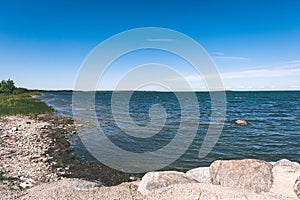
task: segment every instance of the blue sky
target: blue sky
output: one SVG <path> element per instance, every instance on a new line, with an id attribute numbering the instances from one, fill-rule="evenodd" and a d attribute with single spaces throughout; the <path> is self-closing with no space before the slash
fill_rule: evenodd
<path id="1" fill-rule="evenodd" d="M 101 42 L 115 34 L 130 29 L 142 27 L 162 27 L 172 29 L 183 33 L 193 38 L 203 46 L 213 59 L 217 66 L 226 89 L 243 90 L 300 90 L 300 1 L 294 0 L 277 1 L 273 0 L 251 0 L 239 1 L 235 0 L 221 1 L 214 0 L 210 1 L 173 1 L 169 0 L 161 1 L 157 0 L 131 1 L 64 1 L 14 0 L 8 1 L 2 0 L 0 6 L 0 79 L 13 79 L 17 86 L 41 89 L 72 89 L 80 66 L 89 52 Z M 110 90 L 120 73 L 122 67 L 126 65 L 127 70 L 134 59 L 140 59 L 135 56 L 130 56 L 108 73 L 101 88 Z M 185 66 L 176 66 L 176 70 L 182 72 L 194 89 L 203 89 L 202 85 L 193 72 L 186 73 Z M 143 53 L 160 58 L 167 56 L 160 52 L 148 52 Z M 170 59 L 171 64 L 175 62 L 177 58 Z"/>

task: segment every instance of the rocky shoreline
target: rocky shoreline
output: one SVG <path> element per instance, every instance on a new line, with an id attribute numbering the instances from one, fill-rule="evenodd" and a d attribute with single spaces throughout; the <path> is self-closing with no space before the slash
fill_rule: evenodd
<path id="1" fill-rule="evenodd" d="M 0 117 L 0 199 L 55 199 L 59 195 L 59 199 L 296 199 L 300 197 L 300 164 L 284 160 L 272 164 L 258 160 L 216 161 L 209 167 L 204 167 L 193 169 L 185 173 L 172 171 L 158 172 L 148 172 L 140 181 L 139 179 L 104 166 L 89 164 L 78 159 L 71 153 L 70 137 L 77 133 L 72 119 L 66 118 L 60 118 L 50 114 L 42 115 Z"/>
<path id="2" fill-rule="evenodd" d="M 4 116 L 0 118 L 0 159 L 0 190 L 23 190 L 44 183 L 57 181 L 63 178 L 80 178 L 91 181 L 99 182 L 103 185 L 110 186 L 119 184 L 126 181 L 130 181 L 130 175 L 122 173 L 104 166 L 88 164 L 78 159 L 71 154 L 72 150 L 70 143 L 70 137 L 76 133 L 76 129 L 72 119 L 56 117 L 52 114 L 42 114 L 44 115 L 14 116 Z"/>

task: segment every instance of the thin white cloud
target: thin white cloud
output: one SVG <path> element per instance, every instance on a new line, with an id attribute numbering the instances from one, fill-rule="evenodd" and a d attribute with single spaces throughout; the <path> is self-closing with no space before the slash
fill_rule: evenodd
<path id="1" fill-rule="evenodd" d="M 263 78 L 272 77 L 280 77 L 299 76 L 300 78 L 300 61 L 296 63 L 295 61 L 292 66 L 291 68 L 290 60 L 289 62 L 283 63 L 274 67 L 270 68 L 269 66 L 265 66 L 265 67 L 261 66 L 257 69 L 236 71 L 230 72 L 226 72 L 220 73 L 220 76 L 223 80 L 228 79 L 244 79 L 251 78 L 255 79 L 256 78 L 260 78 L 265 77 Z M 194 75 L 184 76 L 185 81 L 202 81 L 205 79 L 212 78 L 216 78 L 216 76 L 212 75 L 209 77 L 207 76 L 202 78 L 201 76 L 197 74 L 192 74 Z M 170 79 L 170 81 L 176 81 L 176 79 Z"/>
<path id="2" fill-rule="evenodd" d="M 171 42 L 175 40 L 176 39 L 164 38 L 150 38 L 146 39 L 146 41 L 151 42 Z"/>
<path id="3" fill-rule="evenodd" d="M 183 80 L 190 81 L 197 81 L 202 80 L 201 76 L 197 74 L 195 75 L 191 75 L 182 77 L 185 79 Z M 174 79 L 169 79 L 169 81 L 177 81 L 180 79 L 178 78 L 172 78 Z M 181 77 L 180 80 L 182 79 Z"/>
<path id="4" fill-rule="evenodd" d="M 220 52 L 212 52 L 213 59 L 214 58 L 219 60 L 232 61 L 245 61 L 249 60 L 249 58 L 238 56 L 226 56 L 224 53 Z"/>
<path id="5" fill-rule="evenodd" d="M 245 57 L 231 56 L 214 56 L 214 58 L 222 60 L 226 60 L 237 61 L 245 61 L 249 60 L 249 59 Z"/>
<path id="6" fill-rule="evenodd" d="M 212 52 L 212 55 L 217 56 L 224 56 L 224 53 L 220 52 Z"/>
<path id="7" fill-rule="evenodd" d="M 272 69 L 274 70 L 279 69 L 285 70 L 298 69 L 300 66 L 300 60 L 292 60 L 294 61 L 289 61 L 281 63 L 278 63 L 270 65 L 262 65 L 254 66 L 250 66 L 244 69 L 243 71 L 262 70 L 269 69 L 271 70 Z"/>
<path id="8" fill-rule="evenodd" d="M 293 62 L 289 61 L 278 65 L 277 67 L 272 67 L 270 68 L 269 66 L 261 67 L 261 69 L 249 70 L 230 72 L 226 72 L 221 74 L 221 75 L 223 79 L 242 78 L 249 78 L 268 77 L 273 77 L 292 76 L 300 76 L 300 61 L 298 62 Z"/>
<path id="9" fill-rule="evenodd" d="M 294 63 L 300 64 L 300 60 L 291 60 L 293 61 L 289 61 L 286 63 L 294 64 L 296 64 Z"/>
<path id="10" fill-rule="evenodd" d="M 261 66 L 258 68 L 251 69 L 238 71 L 221 73 L 221 75 L 224 84 L 227 89 L 240 90 L 300 90 L 300 85 L 298 80 L 300 76 L 300 61 L 289 61 L 282 63 L 277 63 L 276 65 L 266 66 Z"/>
<path id="11" fill-rule="evenodd" d="M 267 77 L 271 77 L 278 76 L 282 75 L 282 71 L 274 70 L 267 70 L 263 69 L 261 70 L 248 70 L 244 71 L 228 72 L 222 73 L 221 75 L 223 79 L 227 79 L 242 78 L 250 78 Z"/>
<path id="12" fill-rule="evenodd" d="M 299 68 L 300 66 L 300 60 L 296 60 L 292 61 L 289 61 L 285 63 L 283 63 L 280 65 L 278 66 L 281 67 L 283 69 L 288 69 Z"/>

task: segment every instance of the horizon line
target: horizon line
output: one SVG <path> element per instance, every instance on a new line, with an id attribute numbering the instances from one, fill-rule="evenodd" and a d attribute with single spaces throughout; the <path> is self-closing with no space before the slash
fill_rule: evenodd
<path id="1" fill-rule="evenodd" d="M 32 91 L 51 92 L 300 92 L 300 89 L 267 89 L 249 90 L 234 90 L 229 89 L 221 90 L 177 90 L 173 91 L 163 90 L 82 90 L 64 89 L 28 89 Z"/>

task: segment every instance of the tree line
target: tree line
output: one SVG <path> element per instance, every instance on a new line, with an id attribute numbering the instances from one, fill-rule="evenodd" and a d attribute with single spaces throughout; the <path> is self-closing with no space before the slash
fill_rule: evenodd
<path id="1" fill-rule="evenodd" d="M 0 83 L 0 94 L 8 95 L 15 94 L 19 94 L 28 92 L 29 91 L 25 88 L 17 88 L 15 85 L 14 81 L 10 79 L 6 80 L 2 80 Z"/>

